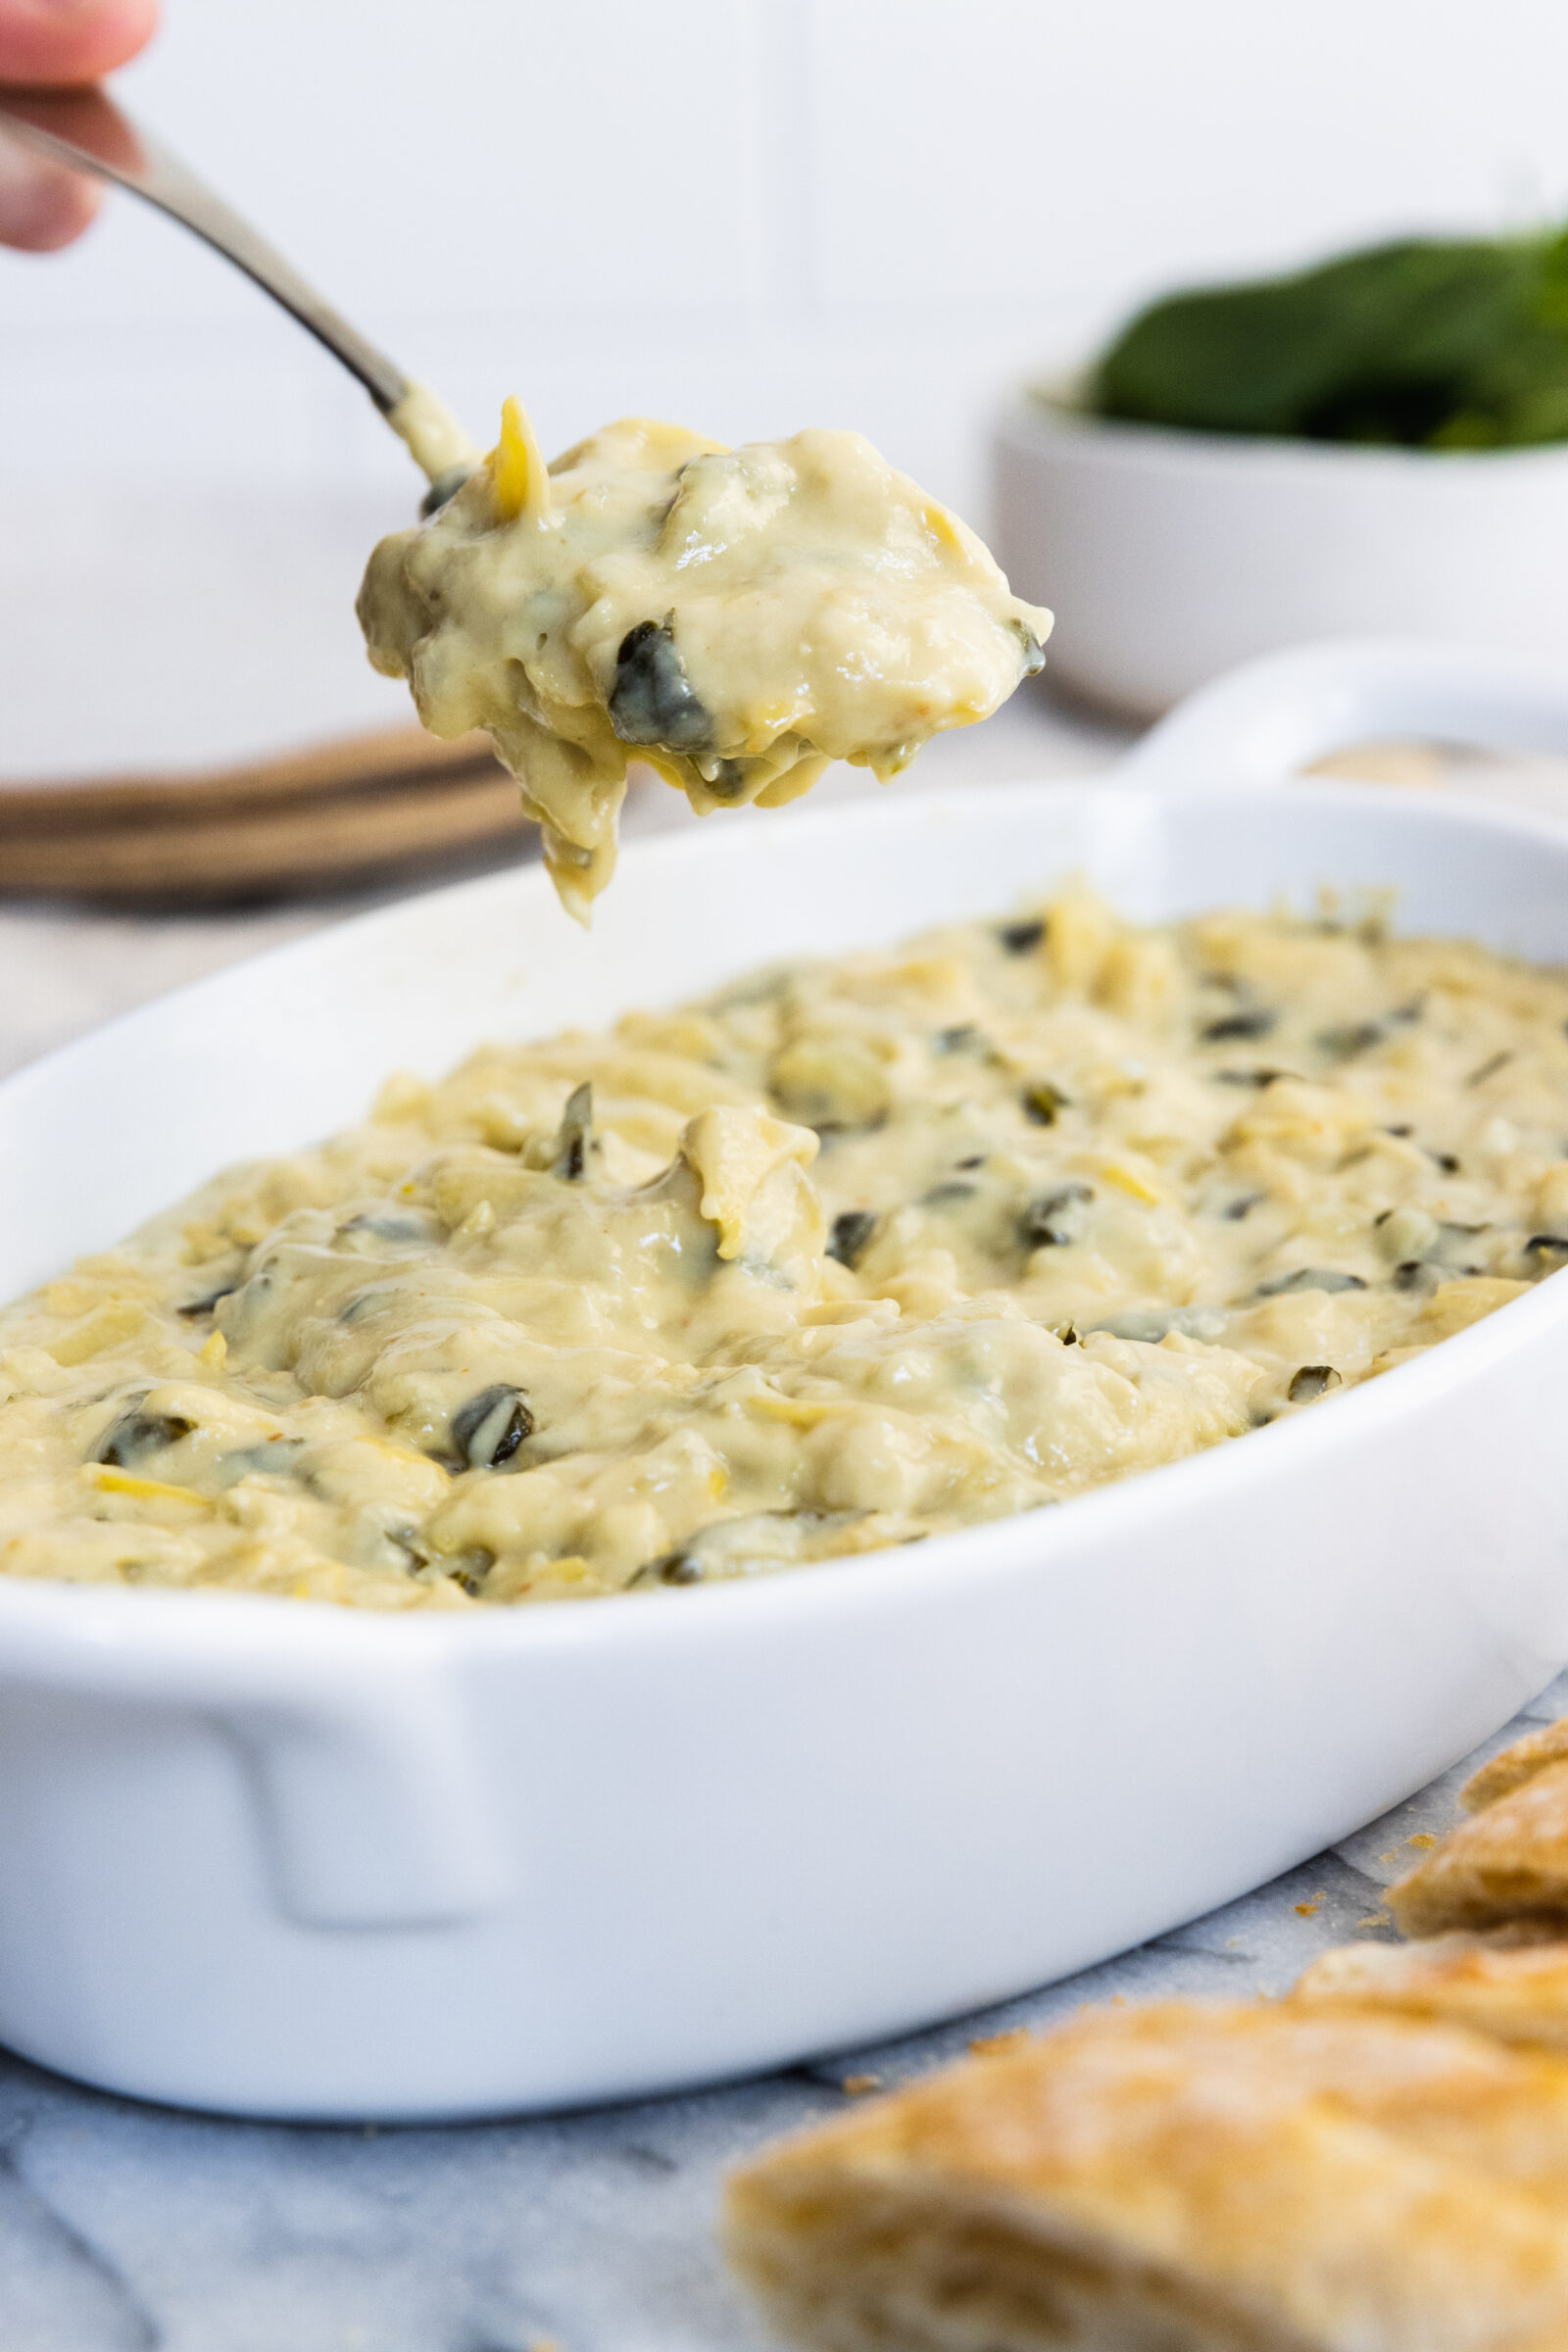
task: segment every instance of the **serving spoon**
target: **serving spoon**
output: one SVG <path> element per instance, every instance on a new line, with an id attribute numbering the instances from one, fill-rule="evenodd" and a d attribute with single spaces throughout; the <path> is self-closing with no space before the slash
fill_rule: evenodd
<path id="1" fill-rule="evenodd" d="M 412 728 L 387 731 L 283 760 L 193 778 L 142 777 L 9 789 L 0 799 L 0 894 L 63 893 L 118 905 L 224 904 L 286 890 L 357 884 L 432 856 L 515 853 L 525 826 L 515 788 L 480 736 L 440 744 Z M 346 320 L 253 228 L 98 89 L 44 90 L 0 86 L 0 130 L 53 160 L 124 188 L 188 228 L 273 298 L 354 375 L 430 480 L 422 512 L 435 512 L 472 472 L 480 453 L 438 402 Z"/>
<path id="2" fill-rule="evenodd" d="M 478 464 L 480 452 L 439 402 L 351 325 L 269 242 L 99 89 L 43 90 L 0 85 L 0 129 L 53 160 L 124 188 L 189 229 L 265 290 L 350 371 L 409 449 L 431 484 L 420 511 L 431 514 L 454 494 Z"/>

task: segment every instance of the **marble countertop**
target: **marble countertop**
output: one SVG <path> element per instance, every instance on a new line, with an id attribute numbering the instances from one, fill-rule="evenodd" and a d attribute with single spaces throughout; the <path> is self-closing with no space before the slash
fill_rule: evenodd
<path id="1" fill-rule="evenodd" d="M 716 2091 L 570 2116 L 438 2128 L 299 2128 L 211 2120 L 93 2094 L 0 2053 L 0 2343 L 9 2352 L 762 2352 L 764 2338 L 717 2258 L 713 2223 L 724 2170 L 774 2134 L 838 2112 L 846 2079 L 873 2075 L 892 2087 L 963 2051 L 972 2036 L 1052 2022 L 1086 2001 L 1186 1993 L 1243 1999 L 1286 1988 L 1316 1952 L 1367 1931 L 1385 1886 L 1415 1859 L 1409 1842 L 1451 1826 L 1464 1774 L 1526 1727 L 1568 1712 L 1567 1674 L 1475 1756 L 1368 1828 L 1245 1899 L 1069 1981 L 928 2034 Z"/>
<path id="2" fill-rule="evenodd" d="M 0 2053 L 0 2348 L 22 2352 L 760 2352 L 760 2332 L 721 2271 L 712 2230 L 724 2169 L 776 2132 L 836 2112 L 852 2075 L 897 2083 L 963 2050 L 971 2036 L 1051 2021 L 1085 2000 L 1183 1992 L 1246 1997 L 1286 1987 L 1315 1952 L 1373 1927 L 1382 1888 L 1411 1861 L 1410 1838 L 1448 1828 L 1465 1764 L 1354 1837 L 1238 1903 L 1067 1982 L 930 2034 L 718 2091 L 575 2116 L 424 2130 L 295 2128 L 228 2122 L 144 2107 L 81 2089 Z M 0 1069 L 12 1067 L 131 1004 L 368 903 L 361 901 L 197 917 L 115 918 L 48 905 L 0 908 Z M 1104 764 L 1123 738 L 1025 697 L 978 735 L 936 745 L 916 772 L 923 783 L 1058 775 Z M 1518 762 L 1461 778 L 1538 804 L 1568 805 L 1563 773 Z M 684 820 L 674 795 L 644 794 L 629 831 Z M 1520 1724 L 1568 1712 L 1567 1675 L 1528 1709 Z M 827 796 L 875 788 L 849 776 L 826 786 Z"/>

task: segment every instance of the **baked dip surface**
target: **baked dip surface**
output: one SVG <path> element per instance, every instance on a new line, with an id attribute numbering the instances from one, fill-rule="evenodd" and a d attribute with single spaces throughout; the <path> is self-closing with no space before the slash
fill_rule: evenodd
<path id="1" fill-rule="evenodd" d="M 242 1168 L 0 1316 L 0 1568 L 20 1576 L 248 1590 L 376 1606 L 455 1608 L 676 1587 L 887 1546 L 1050 1503 L 1237 1435 L 1374 1375 L 1459 1330 L 1568 1259 L 1568 980 L 1456 942 L 1388 937 L 1379 924 L 1223 912 L 1174 926 L 1134 927 L 1078 890 L 1033 915 L 939 930 L 903 946 L 756 974 L 682 1011 L 628 1013 L 611 1033 L 483 1049 L 440 1085 L 394 1077 L 368 1122 L 307 1152 Z"/>
<path id="2" fill-rule="evenodd" d="M 732 450 L 675 425 L 632 417 L 604 428 L 545 467 L 520 405 L 508 401 L 499 445 L 429 521 L 382 540 L 368 567 L 358 609 L 373 664 L 409 681 L 422 722 L 440 737 L 486 729 L 543 831 L 545 859 L 564 906 L 583 919 L 612 875 L 629 760 L 641 759 L 685 793 L 697 812 L 798 798 L 834 759 L 865 765 L 887 781 L 936 733 L 986 717 L 1041 665 L 1052 613 L 1017 600 L 978 537 L 854 433 L 819 428 Z"/>

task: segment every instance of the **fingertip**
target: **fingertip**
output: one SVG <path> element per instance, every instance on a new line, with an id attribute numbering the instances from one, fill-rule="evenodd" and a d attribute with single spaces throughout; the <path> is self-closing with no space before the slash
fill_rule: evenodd
<path id="1" fill-rule="evenodd" d="M 8 0 L 0 17 L 0 82 L 74 85 L 94 81 L 137 55 L 157 27 L 160 0 Z"/>
<path id="2" fill-rule="evenodd" d="M 102 190 L 93 180 L 56 165 L 14 156 L 13 149 L 0 150 L 0 245 L 34 253 L 54 252 L 74 241 L 92 222 L 102 200 Z"/>

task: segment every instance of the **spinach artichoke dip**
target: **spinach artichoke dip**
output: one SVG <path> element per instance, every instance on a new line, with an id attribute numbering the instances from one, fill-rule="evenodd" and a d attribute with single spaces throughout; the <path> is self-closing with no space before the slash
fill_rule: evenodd
<path id="1" fill-rule="evenodd" d="M 633 418 L 608 426 L 545 468 L 523 410 L 508 400 L 500 444 L 428 521 L 385 538 L 371 556 L 358 607 L 373 665 L 410 682 L 422 724 L 440 737 L 486 729 L 543 831 L 545 859 L 564 906 L 582 920 L 612 875 L 629 760 L 642 759 L 685 793 L 699 814 L 752 803 L 772 807 L 805 793 L 832 759 L 865 765 L 888 780 L 937 732 L 988 716 L 1041 662 L 1052 614 L 1015 599 L 983 543 L 854 433 L 821 429 L 731 451 L 680 427 Z"/>
<path id="2" fill-rule="evenodd" d="M 1568 1259 L 1568 979 L 1455 942 L 1387 936 L 1378 924 L 1231 912 L 1141 929 L 1077 889 L 1036 913 L 753 976 L 685 1010 L 628 1013 L 610 1034 L 483 1049 L 442 1084 L 393 1077 L 367 1123 L 314 1149 L 239 1170 L 0 1316 L 0 1568 L 18 1576 L 245 1590 L 378 1607 L 450 1609 L 685 1586 L 888 1546 L 1045 1505 L 1233 1437 L 1374 1376 L 1473 1322 Z"/>

